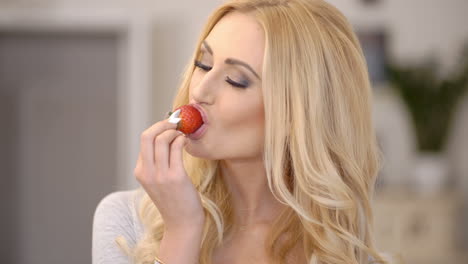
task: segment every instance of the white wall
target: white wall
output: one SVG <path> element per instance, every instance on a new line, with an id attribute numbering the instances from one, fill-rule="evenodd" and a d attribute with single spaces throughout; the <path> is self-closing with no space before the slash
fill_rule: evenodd
<path id="1" fill-rule="evenodd" d="M 390 41 L 389 46 L 390 52 L 394 59 L 401 60 L 415 60 L 433 54 L 437 55 L 442 62 L 446 70 L 452 66 L 457 57 L 460 46 L 463 41 L 468 41 L 468 23 L 466 17 L 466 13 L 468 10 L 468 1 L 464 0 L 377 0 L 381 2 L 374 5 L 364 5 L 358 0 L 328 0 L 345 14 L 356 28 L 365 28 L 376 29 L 383 28 L 388 30 Z"/>

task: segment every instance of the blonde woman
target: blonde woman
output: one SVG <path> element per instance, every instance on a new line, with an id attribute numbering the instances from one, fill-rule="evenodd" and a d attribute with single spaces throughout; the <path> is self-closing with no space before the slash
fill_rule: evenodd
<path id="1" fill-rule="evenodd" d="M 371 119 L 371 92 L 365 61 L 357 39 L 345 17 L 334 7 L 322 0 L 234 0 L 224 4 L 212 14 L 202 32 L 194 54 L 174 102 L 174 108 L 190 103 L 201 110 L 205 123 L 204 132 L 186 136 L 177 131 L 176 126 L 165 120 L 156 123 L 142 133 L 139 157 L 133 174 L 142 186 L 139 190 L 113 193 L 102 200 L 95 213 L 93 232 L 93 263 L 237 264 L 244 263 L 284 263 L 339 264 L 386 263 L 375 249 L 372 239 L 372 213 L 370 204 L 376 175 L 379 168 L 379 153 Z"/>

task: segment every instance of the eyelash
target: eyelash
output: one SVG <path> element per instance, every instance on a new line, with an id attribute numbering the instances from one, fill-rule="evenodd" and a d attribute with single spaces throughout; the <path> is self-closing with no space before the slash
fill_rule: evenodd
<path id="1" fill-rule="evenodd" d="M 250 85 L 248 83 L 246 84 L 238 83 L 234 81 L 227 76 L 226 75 L 226 80 L 224 80 L 232 86 L 239 88 L 246 88 Z M 195 61 L 194 63 L 195 67 L 197 67 L 206 72 L 211 70 L 212 68 L 213 67 L 207 66 L 203 64 L 199 61 Z"/>
<path id="2" fill-rule="evenodd" d="M 199 61 L 195 61 L 194 65 L 196 66 L 194 67 L 197 67 L 205 71 L 208 71 L 212 69 L 212 67 L 207 66 L 203 64 Z"/>

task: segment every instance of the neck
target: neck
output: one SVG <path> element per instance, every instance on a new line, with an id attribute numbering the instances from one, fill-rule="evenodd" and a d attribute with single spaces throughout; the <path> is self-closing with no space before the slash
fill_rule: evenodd
<path id="1" fill-rule="evenodd" d="M 251 226 L 259 224 L 271 223 L 279 212 L 283 205 L 276 200 L 269 188 L 263 161 L 260 157 L 259 159 L 250 160 L 223 160 L 220 164 L 221 173 L 229 191 L 230 191 L 233 203 L 235 219 L 234 225 L 243 226 Z"/>

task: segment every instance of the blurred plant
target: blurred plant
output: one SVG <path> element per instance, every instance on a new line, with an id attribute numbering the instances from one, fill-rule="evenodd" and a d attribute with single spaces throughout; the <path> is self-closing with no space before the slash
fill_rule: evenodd
<path id="1" fill-rule="evenodd" d="M 386 68 L 390 82 L 402 98 L 410 113 L 415 127 L 418 143 L 419 151 L 439 152 L 443 150 L 457 104 L 468 88 L 468 42 L 462 50 L 459 63 L 455 67 L 454 71 L 442 79 L 438 78 L 439 65 L 434 58 L 430 58 L 421 64 L 413 66 L 402 66 L 394 64 L 388 64 Z"/>

